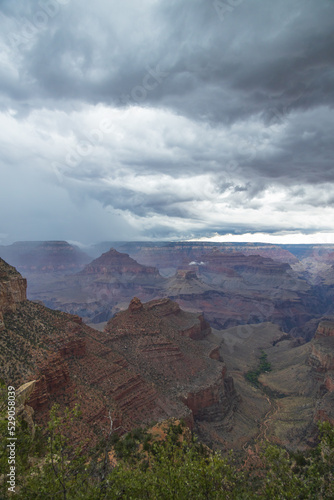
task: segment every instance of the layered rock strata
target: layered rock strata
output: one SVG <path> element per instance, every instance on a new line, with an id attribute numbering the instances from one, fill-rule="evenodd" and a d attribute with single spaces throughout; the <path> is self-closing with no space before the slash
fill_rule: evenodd
<path id="1" fill-rule="evenodd" d="M 310 342 L 311 350 L 309 359 L 309 363 L 312 367 L 314 372 L 314 377 L 317 381 L 319 385 L 319 394 L 321 398 L 318 402 L 317 415 L 318 419 L 331 421 L 334 425 L 334 318 L 324 318 L 319 324 L 314 339 Z"/>
<path id="2" fill-rule="evenodd" d="M 161 299 L 144 304 L 138 299 L 132 300 L 128 309 L 109 322 L 106 334 L 86 326 L 79 317 L 47 309 L 43 305 L 24 300 L 24 294 L 8 302 L 3 301 L 3 319 L 4 327 L 0 339 L 0 358 L 3 368 L 2 375 L 6 382 L 17 387 L 28 383 L 31 390 L 25 399 L 24 407 L 30 411 L 37 423 L 45 424 L 52 406 L 55 402 L 63 409 L 79 404 L 83 418 L 73 430 L 73 440 L 85 436 L 92 445 L 108 431 L 111 415 L 120 433 L 155 420 L 159 421 L 176 415 L 192 426 L 200 419 L 222 419 L 225 413 L 231 406 L 235 394 L 226 374 L 224 364 L 208 354 L 215 349 L 207 340 L 211 328 L 200 314 L 196 315 L 182 311 L 177 304 L 168 299 Z M 12 277 L 16 283 L 22 278 L 4 262 L 1 283 L 8 283 Z"/>
<path id="3" fill-rule="evenodd" d="M 180 418 L 184 414 L 188 414 L 188 421 L 198 422 L 203 421 L 211 422 L 218 421 L 223 425 L 224 417 L 237 402 L 232 379 L 226 375 L 226 368 L 220 356 L 217 346 L 213 347 L 207 339 L 211 332 L 209 324 L 199 315 L 183 312 L 176 303 L 168 299 L 156 300 L 143 304 L 136 298 L 131 301 L 127 311 L 118 313 L 108 324 L 105 330 L 110 339 L 109 344 L 140 372 L 147 382 L 155 386 L 157 391 L 168 399 L 176 417 Z"/>

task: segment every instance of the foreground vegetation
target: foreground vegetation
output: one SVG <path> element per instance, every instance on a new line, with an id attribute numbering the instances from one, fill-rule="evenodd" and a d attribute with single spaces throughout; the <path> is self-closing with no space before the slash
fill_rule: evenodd
<path id="1" fill-rule="evenodd" d="M 292 453 L 266 442 L 257 444 L 242 461 L 237 461 L 232 451 L 227 458 L 199 443 L 186 427 L 180 422 L 169 422 L 162 436 L 154 435 L 147 430 L 138 429 L 121 437 L 111 430 L 109 437 L 94 449 L 87 451 L 87 443 L 73 445 L 69 436 L 70 429 L 80 417 L 77 407 L 62 414 L 54 407 L 51 414 L 47 435 L 43 436 L 38 432 L 33 439 L 24 421 L 18 420 L 17 433 L 16 489 L 14 494 L 8 492 L 5 476 L 1 480 L 1 498 L 34 499 L 90 499 L 239 499 L 334 499 L 334 428 L 327 423 L 319 424 L 319 442 L 316 448 L 307 453 Z M 7 423 L 2 403 L 0 427 L 1 438 L 0 463 L 2 473 L 8 469 L 8 452 L 6 446 Z"/>

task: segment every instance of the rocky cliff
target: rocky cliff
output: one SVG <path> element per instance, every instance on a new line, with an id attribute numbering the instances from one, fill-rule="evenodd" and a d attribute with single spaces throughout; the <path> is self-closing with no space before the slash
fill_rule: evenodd
<path id="1" fill-rule="evenodd" d="M 0 311 L 3 313 L 10 311 L 15 311 L 18 304 L 26 299 L 26 295 L 27 281 L 18 273 L 14 267 L 8 265 L 4 260 L 0 258 Z"/>
<path id="2" fill-rule="evenodd" d="M 196 424 L 200 421 L 217 422 L 223 427 L 225 417 L 233 408 L 237 400 L 232 381 L 227 375 L 226 368 L 218 353 L 218 357 L 210 354 L 217 350 L 208 339 L 211 334 L 210 326 L 201 315 L 185 312 L 174 302 L 168 299 L 160 299 L 143 304 L 136 298 L 131 301 L 128 310 L 119 313 L 109 321 L 105 331 L 111 340 L 107 343 L 123 356 L 145 379 L 150 384 L 154 385 L 157 391 L 166 398 L 176 417 L 188 415 L 187 420 Z"/>
<path id="3" fill-rule="evenodd" d="M 81 271 L 75 274 L 61 276 L 55 273 L 34 274 L 28 289 L 29 298 L 42 301 L 46 306 L 82 316 L 86 323 L 100 323 L 108 321 L 115 313 L 125 308 L 134 295 L 144 302 L 160 297 L 169 297 L 178 302 L 182 308 L 192 311 L 202 311 L 213 327 L 221 329 L 235 325 L 270 321 L 280 325 L 286 331 L 301 327 L 300 331 L 295 330 L 297 336 L 304 336 L 303 327 L 307 322 L 330 312 L 327 305 L 330 301 L 327 296 L 333 288 L 327 287 L 326 291 L 316 289 L 308 283 L 307 279 L 294 271 L 288 263 L 251 253 L 246 255 L 235 249 L 241 248 L 248 252 L 255 252 L 261 249 L 262 253 L 279 252 L 279 247 L 267 246 L 243 246 L 223 245 L 215 247 L 208 244 L 177 243 L 166 245 L 123 244 L 123 248 L 128 248 L 142 257 L 146 254 L 148 266 L 136 261 L 128 254 L 112 249 L 90 263 Z M 163 278 L 156 267 L 151 266 L 158 261 L 160 270 L 164 266 L 169 266 L 169 273 L 177 271 L 168 278 Z M 309 339 L 311 334 L 305 330 L 305 335 Z M 157 250 L 154 259 L 152 252 Z"/>
<path id="4" fill-rule="evenodd" d="M 154 276 L 159 277 L 159 272 L 155 267 L 149 266 L 143 266 L 130 257 L 125 253 L 121 253 L 112 248 L 108 252 L 104 253 L 85 267 L 80 273 L 80 275 L 111 275 L 111 277 L 121 277 L 124 275 L 132 275 L 133 277 L 144 276 Z"/>
<path id="5" fill-rule="evenodd" d="M 178 268 L 183 268 L 192 261 L 196 261 L 200 262 L 202 256 L 212 252 L 213 247 L 224 253 L 241 253 L 245 255 L 258 255 L 263 257 L 267 257 L 279 262 L 291 264 L 298 262 L 297 257 L 287 250 L 277 245 L 261 244 L 219 243 L 187 242 L 163 243 L 154 243 L 146 242 L 144 243 L 122 243 L 116 244 L 116 248 L 122 252 L 127 252 L 140 263 L 147 265 L 154 265 L 161 271 L 163 275 L 170 276 L 175 273 Z"/>
<path id="6" fill-rule="evenodd" d="M 77 402 L 80 406 L 83 418 L 73 432 L 73 440 L 85 436 L 92 445 L 106 433 L 110 424 L 109 414 L 122 432 L 141 425 L 175 416 L 182 417 L 191 426 L 196 425 L 196 421 L 201 418 L 209 422 L 214 419 L 221 421 L 225 414 L 235 404 L 236 396 L 223 364 L 216 355 L 210 356 L 215 347 L 207 340 L 211 335 L 210 326 L 200 314 L 196 315 L 182 311 L 177 304 L 168 299 L 163 299 L 144 304 L 138 299 L 134 299 L 127 310 L 110 321 L 106 333 L 97 331 L 85 325 L 79 317 L 48 309 L 42 305 L 25 300 L 16 300 L 3 308 L 3 328 L 0 338 L 0 358 L 2 369 L 2 376 L 7 383 L 18 387 L 27 384 L 32 388 L 25 404 L 25 411 L 34 411 L 34 418 L 37 423 L 45 425 L 51 405 L 58 403 L 60 408 L 73 407 Z M 2 261 L 2 282 L 22 280 L 21 276 L 12 268 Z"/>
<path id="7" fill-rule="evenodd" d="M 320 339 L 326 337 L 334 337 L 334 319 L 332 318 L 323 318 L 319 324 L 315 335 L 315 339 Z"/>
<path id="8" fill-rule="evenodd" d="M 219 329 L 227 328 L 239 324 L 246 324 L 270 321 L 279 324 L 286 332 L 295 327 L 303 325 L 321 310 L 318 301 L 310 292 L 310 287 L 305 280 L 299 278 L 288 264 L 255 255 L 246 256 L 238 252 L 230 253 L 215 249 L 210 252 L 199 256 L 199 261 L 190 263 L 185 270 L 178 270 L 175 276 L 168 278 L 164 285 L 164 294 L 178 302 L 182 308 L 189 310 L 202 310 L 211 325 Z"/>
<path id="9" fill-rule="evenodd" d="M 330 420 L 334 425 L 334 318 L 324 318 L 319 324 L 314 338 L 310 343 L 310 348 L 309 363 L 313 370 L 313 376 L 318 385 L 318 395 L 319 397 L 317 405 L 317 418 L 321 420 Z"/>
<path id="10" fill-rule="evenodd" d="M 127 305 L 133 296 L 137 295 L 143 300 L 148 300 L 158 296 L 164 279 L 160 275 L 157 269 L 151 266 L 144 266 L 138 263 L 128 255 L 120 253 L 113 249 L 110 250 L 86 266 L 78 273 L 68 276 L 64 276 L 56 280 L 41 281 L 39 286 L 30 287 L 30 298 L 34 300 L 42 300 L 47 306 L 81 316 L 86 322 L 93 323 L 105 322 L 116 312 Z"/>
<path id="11" fill-rule="evenodd" d="M 26 293 L 27 283 L 25 279 L 18 273 L 14 267 L 8 265 L 4 260 L 0 258 L 0 332 L 5 329 L 3 318 L 3 315 L 8 312 L 14 312 L 16 309 L 18 304 L 26 300 Z"/>

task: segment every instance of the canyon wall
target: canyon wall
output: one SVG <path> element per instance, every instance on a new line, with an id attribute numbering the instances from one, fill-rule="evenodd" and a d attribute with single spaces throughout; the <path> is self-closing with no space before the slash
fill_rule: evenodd
<path id="1" fill-rule="evenodd" d="M 317 405 L 317 419 L 322 420 L 329 420 L 334 426 L 334 318 L 324 318 L 319 324 L 314 338 L 310 344 L 311 350 L 309 359 L 309 363 L 312 367 L 314 372 L 314 377 L 318 384 L 319 388 L 319 394 L 320 398 Z"/>

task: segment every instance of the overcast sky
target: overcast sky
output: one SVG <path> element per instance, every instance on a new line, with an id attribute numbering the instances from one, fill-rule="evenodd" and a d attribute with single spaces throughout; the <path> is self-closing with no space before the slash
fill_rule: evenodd
<path id="1" fill-rule="evenodd" d="M 0 245 L 17 240 L 62 239 L 90 243 L 103 240 L 188 239 L 230 234 L 259 233 L 272 236 L 323 233 L 323 241 L 332 241 L 334 214 L 334 112 L 334 1 L 328 0 L 97 0 L 93 2 L 74 0 L 0 0 L 0 172 L 1 176 L 0 219 Z"/>

